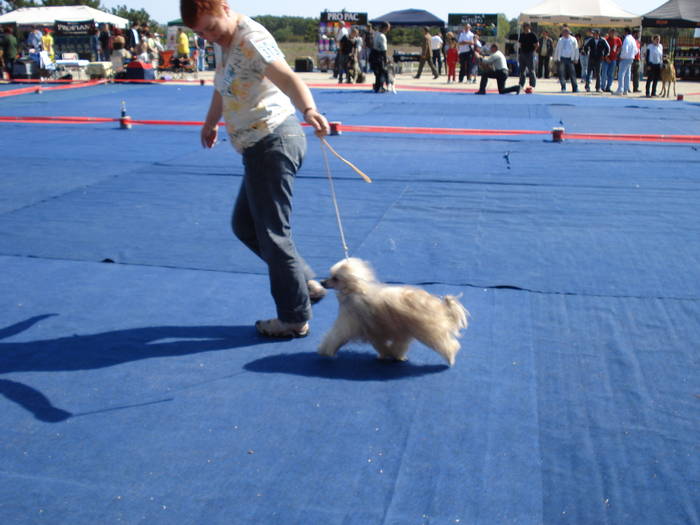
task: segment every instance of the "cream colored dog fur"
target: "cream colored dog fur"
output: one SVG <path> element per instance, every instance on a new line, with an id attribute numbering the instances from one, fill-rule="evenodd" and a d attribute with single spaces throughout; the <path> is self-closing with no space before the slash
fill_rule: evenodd
<path id="1" fill-rule="evenodd" d="M 348 258 L 337 263 L 331 269 L 331 277 L 322 282 L 324 287 L 336 290 L 339 303 L 339 314 L 332 328 L 325 336 L 318 350 L 321 355 L 334 356 L 342 346 L 351 341 L 369 342 L 379 354 L 379 358 L 405 361 L 411 340 L 416 339 L 433 349 L 445 359 L 450 366 L 454 364 L 456 355 L 460 348 L 459 338 L 461 330 L 467 328 L 469 313 L 456 297 L 448 295 L 441 299 L 417 287 L 388 285 L 378 282 L 371 267 L 364 261 L 356 258 Z"/>

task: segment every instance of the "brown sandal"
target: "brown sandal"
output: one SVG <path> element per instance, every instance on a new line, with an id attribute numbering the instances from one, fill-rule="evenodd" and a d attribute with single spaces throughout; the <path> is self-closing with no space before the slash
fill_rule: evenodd
<path id="1" fill-rule="evenodd" d="M 258 333 L 264 337 L 273 338 L 285 339 L 306 337 L 309 332 L 309 326 L 308 322 L 296 323 L 286 323 L 276 319 L 264 320 L 260 320 L 256 321 L 255 326 Z"/>

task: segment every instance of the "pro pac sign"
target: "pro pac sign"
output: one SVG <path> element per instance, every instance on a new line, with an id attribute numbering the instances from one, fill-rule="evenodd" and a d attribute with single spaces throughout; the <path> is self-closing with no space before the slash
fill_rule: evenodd
<path id="1" fill-rule="evenodd" d="M 330 22 L 342 23 L 348 25 L 367 25 L 367 13 L 357 12 L 346 12 L 348 11 L 332 12 L 325 11 L 321 13 L 320 20 L 321 23 L 332 23 Z"/>

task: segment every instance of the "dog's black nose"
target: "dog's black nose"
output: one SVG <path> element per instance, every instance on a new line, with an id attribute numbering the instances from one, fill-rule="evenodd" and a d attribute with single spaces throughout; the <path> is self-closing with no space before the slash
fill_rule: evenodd
<path id="1" fill-rule="evenodd" d="M 328 284 L 329 279 L 323 279 L 325 280 L 321 280 L 320 283 L 324 288 L 328 289 L 330 288 L 329 283 Z"/>

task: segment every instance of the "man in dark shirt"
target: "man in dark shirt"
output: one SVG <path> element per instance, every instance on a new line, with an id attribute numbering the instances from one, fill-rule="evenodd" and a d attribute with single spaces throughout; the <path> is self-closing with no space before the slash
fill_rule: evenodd
<path id="1" fill-rule="evenodd" d="M 610 53 L 610 48 L 607 40 L 601 37 L 598 29 L 592 29 L 592 37 L 587 40 L 584 45 L 584 51 L 588 57 L 588 65 L 587 70 L 583 72 L 585 80 L 585 88 L 587 92 L 590 91 L 590 83 L 591 75 L 595 76 L 596 82 L 595 86 L 596 92 L 600 92 L 601 88 L 601 66 L 605 57 Z"/>
<path id="2" fill-rule="evenodd" d="M 531 32 L 531 28 L 529 23 L 524 23 L 522 27 L 522 32 L 519 37 L 519 43 L 520 45 L 518 59 L 520 74 L 519 86 L 524 88 L 526 75 L 528 76 L 530 86 L 534 88 L 536 84 L 535 67 L 535 57 L 539 44 L 537 36 Z"/>

